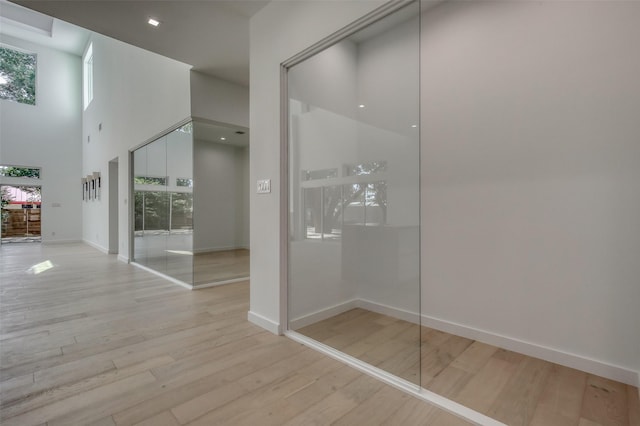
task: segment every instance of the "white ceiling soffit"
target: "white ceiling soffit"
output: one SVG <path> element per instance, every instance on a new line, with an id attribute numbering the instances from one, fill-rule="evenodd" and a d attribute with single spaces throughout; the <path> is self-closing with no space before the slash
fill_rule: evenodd
<path id="1" fill-rule="evenodd" d="M 108 0 L 79 1 L 75 0 L 11 0 L 17 3 L 54 17 L 193 66 L 195 70 L 246 86 L 249 82 L 249 19 L 269 2 L 261 0 L 132 0 L 126 1 Z M 154 27 L 146 23 L 150 17 L 160 21 L 160 26 Z"/>
<path id="2" fill-rule="evenodd" d="M 249 129 L 243 127 L 224 125 L 211 122 L 207 120 L 202 120 L 194 119 L 193 124 L 193 133 L 194 139 L 202 140 L 207 142 L 223 144 L 238 147 L 245 147 L 249 146 Z"/>
<path id="3" fill-rule="evenodd" d="M 51 17 L 3 0 L 0 0 L 0 34 L 28 41 L 81 56 L 86 45 L 89 35 L 89 31 Z"/>

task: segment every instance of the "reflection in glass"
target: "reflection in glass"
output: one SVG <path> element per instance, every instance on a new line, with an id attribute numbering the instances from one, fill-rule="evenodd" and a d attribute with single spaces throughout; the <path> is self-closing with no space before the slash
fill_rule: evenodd
<path id="1" fill-rule="evenodd" d="M 181 128 L 162 137 L 137 150 L 133 154 L 134 170 L 133 174 L 134 198 L 134 261 L 162 273 L 188 284 L 192 283 L 192 267 L 193 199 L 190 188 L 179 187 L 171 184 L 177 174 L 192 179 L 192 145 L 191 134 Z"/>
<path id="2" fill-rule="evenodd" d="M 289 328 L 418 385 L 420 372 L 419 193 L 419 133 L 413 125 L 419 119 L 419 5 L 412 4 L 288 69 L 289 119 L 289 189 L 288 308 Z"/>
<path id="3" fill-rule="evenodd" d="M 199 122 L 186 124 L 133 152 L 134 223 L 133 256 L 135 262 L 194 287 L 198 287 L 244 279 L 249 276 L 249 254 L 248 247 L 249 233 L 248 148 L 249 136 L 247 130 Z M 197 225 L 198 233 L 193 232 Z"/>

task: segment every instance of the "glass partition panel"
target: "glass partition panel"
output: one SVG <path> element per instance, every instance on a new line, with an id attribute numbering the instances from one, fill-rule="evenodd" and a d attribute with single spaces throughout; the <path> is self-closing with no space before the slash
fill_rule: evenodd
<path id="1" fill-rule="evenodd" d="M 135 252 L 143 253 L 143 259 L 134 258 L 136 262 L 162 273 L 166 273 L 166 250 L 167 246 L 168 218 L 167 168 L 166 137 L 162 137 L 150 143 L 139 150 L 144 152 L 140 162 L 144 161 L 140 170 L 135 168 L 138 164 L 134 161 L 134 191 L 137 201 L 141 203 L 142 223 L 142 228 L 138 233 L 139 238 L 136 239 Z M 133 154 L 137 155 L 138 151 Z"/>
<path id="2" fill-rule="evenodd" d="M 188 124 L 166 135 L 168 188 L 167 206 L 167 226 L 168 232 L 166 242 L 166 274 L 188 284 L 193 284 L 193 208 L 194 202 L 192 193 L 194 184 L 193 173 L 193 158 L 192 123 Z"/>
<path id="3" fill-rule="evenodd" d="M 134 226 L 133 257 L 135 262 L 177 279 L 187 284 L 192 284 L 193 276 L 192 233 L 193 199 L 192 194 L 193 178 L 191 126 L 188 124 L 136 150 L 133 154 Z"/>
<path id="4" fill-rule="evenodd" d="M 249 129 L 196 120 L 193 124 L 193 154 L 194 168 L 193 191 L 194 201 L 193 219 L 196 232 L 193 236 L 193 286 L 200 287 L 242 280 L 249 277 L 249 161 Z"/>
<path id="5" fill-rule="evenodd" d="M 133 182 L 134 204 L 134 213 L 133 250 L 133 260 L 138 263 L 143 265 L 147 265 L 147 247 L 145 233 L 145 214 L 147 198 L 146 195 L 148 191 L 143 190 L 146 181 L 145 178 L 148 175 L 147 170 L 147 146 L 143 146 L 133 152 Z"/>
<path id="6" fill-rule="evenodd" d="M 416 384 L 420 375 L 419 191 L 419 4 L 413 3 L 288 69 L 289 119 L 289 254 L 288 310 L 289 328 Z"/>
<path id="7" fill-rule="evenodd" d="M 209 285 L 245 279 L 249 277 L 249 129 L 195 121 L 188 123 L 133 152 L 134 231 L 133 252 L 134 261 L 196 288 Z"/>

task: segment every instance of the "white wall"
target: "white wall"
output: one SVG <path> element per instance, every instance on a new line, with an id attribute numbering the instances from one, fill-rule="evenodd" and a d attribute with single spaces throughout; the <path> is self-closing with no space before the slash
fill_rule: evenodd
<path id="1" fill-rule="evenodd" d="M 258 179 L 271 179 L 272 192 L 268 194 L 251 193 L 251 261 L 250 320 L 276 332 L 281 329 L 280 320 L 285 308 L 281 303 L 279 239 L 280 233 L 280 135 L 280 63 L 370 11 L 383 2 L 272 2 L 252 17 L 250 25 L 251 35 L 251 62 L 250 99 L 251 120 L 250 189 Z"/>
<path id="2" fill-rule="evenodd" d="M 222 123 L 245 127 L 249 127 L 249 89 L 245 87 L 209 76 L 196 71 L 191 71 L 191 115 L 195 117 L 204 118 Z"/>
<path id="3" fill-rule="evenodd" d="M 81 164 L 81 92 L 78 82 L 81 78 L 81 62 L 79 57 L 8 36 L 2 35 L 0 42 L 37 54 L 36 99 L 35 106 L 0 99 L 0 164 L 42 167 L 42 177 L 38 182 L 31 180 L 1 178 L 0 183 L 28 183 L 42 185 L 42 238 L 44 242 L 65 241 L 79 241 L 82 237 L 81 228 L 82 216 L 81 212 L 82 196 L 80 181 L 82 175 Z"/>
<path id="4" fill-rule="evenodd" d="M 94 60 L 94 99 L 83 114 L 82 146 L 83 150 L 83 175 L 99 170 L 106 177 L 109 160 L 119 157 L 119 253 L 122 258 L 129 258 L 129 151 L 191 115 L 190 92 L 190 66 L 126 44 L 95 33 L 92 37 Z M 105 251 L 108 246 L 108 187 L 108 179 L 103 179 L 103 199 L 83 203 L 83 240 Z M 98 129 L 101 122 L 102 130 Z"/>
<path id="5" fill-rule="evenodd" d="M 640 52 L 635 41 L 640 40 L 640 2 L 449 2 L 424 15 L 422 30 L 422 249 L 423 313 L 429 317 L 563 352 L 632 371 L 640 371 L 640 144 L 640 83 Z"/>
<path id="6" fill-rule="evenodd" d="M 248 241 L 245 239 L 248 233 L 248 222 L 246 218 L 247 212 L 245 208 L 248 196 L 247 179 L 247 148 L 231 146 L 226 144 L 200 140 L 194 140 L 194 229 L 193 249 L 196 253 L 201 252 L 243 248 L 248 248 Z"/>
<path id="7" fill-rule="evenodd" d="M 433 323 L 522 343 L 521 348 L 559 354 L 585 368 L 602 366 L 600 372 L 631 383 L 630 374 L 640 370 L 639 268 L 640 234 L 635 232 L 640 214 L 640 147 L 638 143 L 640 99 L 640 54 L 633 42 L 640 39 L 640 3 L 630 2 L 448 2 L 433 9 L 423 17 L 421 88 L 422 176 L 422 311 Z M 273 2 L 251 20 L 251 126 L 252 130 L 251 179 L 272 178 L 272 195 L 251 195 L 252 257 L 251 320 L 271 330 L 279 330 L 282 311 L 279 263 L 279 167 L 279 63 L 375 7 L 373 3 L 283 3 Z"/>

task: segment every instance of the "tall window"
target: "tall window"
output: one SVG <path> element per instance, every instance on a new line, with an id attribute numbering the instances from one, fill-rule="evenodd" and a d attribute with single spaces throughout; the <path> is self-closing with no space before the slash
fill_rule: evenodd
<path id="1" fill-rule="evenodd" d="M 83 101 L 85 110 L 91 102 L 93 98 L 93 53 L 92 44 L 90 44 L 84 57 L 83 62 Z"/>
<path id="2" fill-rule="evenodd" d="M 8 100 L 31 105 L 35 105 L 36 101 L 36 54 L 16 50 L 5 46 L 0 46 L 0 98 Z"/>

